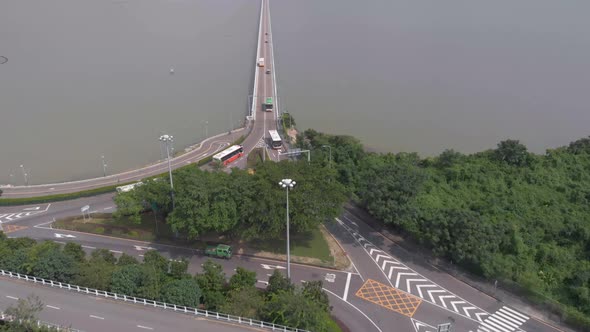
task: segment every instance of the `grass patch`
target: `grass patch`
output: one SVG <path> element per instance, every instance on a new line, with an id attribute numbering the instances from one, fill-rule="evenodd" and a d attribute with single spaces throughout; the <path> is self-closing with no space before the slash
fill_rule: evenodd
<path id="1" fill-rule="evenodd" d="M 309 232 L 300 234 L 291 234 L 291 256 L 297 256 L 315 258 L 325 263 L 333 264 L 333 258 L 330 251 L 329 245 L 318 227 Z M 273 240 L 255 241 L 248 241 L 247 246 L 253 249 L 277 254 L 286 255 L 286 239 L 271 239 Z"/>
<path id="2" fill-rule="evenodd" d="M 158 222 L 158 230 L 157 234 L 154 214 L 150 212 L 142 215 L 140 224 L 136 224 L 125 218 L 118 220 L 112 218 L 110 214 L 93 214 L 91 219 L 85 219 L 78 217 L 64 218 L 53 223 L 52 228 L 63 229 L 124 238 L 129 239 L 188 247 L 196 249 L 204 249 L 208 243 L 225 243 L 234 246 L 234 252 L 262 256 L 270 258 L 283 259 L 286 251 L 286 239 L 258 240 L 244 241 L 238 238 L 229 239 L 225 236 L 213 233 L 209 234 L 204 234 L 197 240 L 188 240 L 177 237 L 168 225 L 162 222 L 160 216 Z M 321 230 L 319 228 L 304 234 L 291 234 L 291 252 L 293 261 L 315 264 L 333 267 L 337 265 L 331 253 L 330 247 Z"/>

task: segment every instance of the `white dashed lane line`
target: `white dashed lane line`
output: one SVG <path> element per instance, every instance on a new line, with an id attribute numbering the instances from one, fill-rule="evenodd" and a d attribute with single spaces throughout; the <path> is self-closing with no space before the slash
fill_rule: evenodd
<path id="1" fill-rule="evenodd" d="M 97 316 L 93 315 L 89 315 L 89 317 L 97 319 L 104 320 L 104 318 L 102 317 Z"/>

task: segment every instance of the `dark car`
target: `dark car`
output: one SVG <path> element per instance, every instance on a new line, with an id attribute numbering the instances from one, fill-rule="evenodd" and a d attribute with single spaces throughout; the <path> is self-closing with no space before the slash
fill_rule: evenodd
<path id="1" fill-rule="evenodd" d="M 270 74 L 271 72 L 268 68 L 266 71 L 266 74 Z"/>

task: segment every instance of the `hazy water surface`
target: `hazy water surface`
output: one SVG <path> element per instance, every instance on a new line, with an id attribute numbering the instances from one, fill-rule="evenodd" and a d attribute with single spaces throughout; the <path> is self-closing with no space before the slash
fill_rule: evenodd
<path id="1" fill-rule="evenodd" d="M 590 19 L 590 2 L 579 0 L 418 1 L 272 0 L 271 7 L 280 95 L 289 112 L 293 113 L 300 128 L 314 127 L 319 130 L 359 136 L 368 146 L 381 151 L 417 151 L 424 155 L 437 154 L 448 146 L 467 153 L 494 147 L 500 139 L 518 138 L 537 153 L 590 134 Z M 64 0 L 5 0 L 0 11 L 0 55 L 9 57 L 9 62 L 0 66 L 0 183 L 23 181 L 20 163 L 30 170 L 32 183 L 75 179 L 102 175 L 100 155 L 104 153 L 111 172 L 143 165 L 161 157 L 157 137 L 163 132 L 174 134 L 179 149 L 204 137 L 204 120 L 209 120 L 209 134 L 226 131 L 232 122 L 242 120 L 251 84 L 259 10 L 259 0 L 142 0 L 114 1 Z"/>

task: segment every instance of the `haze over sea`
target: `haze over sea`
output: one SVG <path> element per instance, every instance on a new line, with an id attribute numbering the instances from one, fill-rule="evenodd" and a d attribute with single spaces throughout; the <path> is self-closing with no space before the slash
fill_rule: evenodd
<path id="1" fill-rule="evenodd" d="M 590 134 L 590 109 L 588 101 L 590 78 L 590 2 L 578 0 L 559 2 L 548 0 L 446 1 L 442 2 L 325 0 L 271 1 L 272 20 L 280 98 L 294 116 L 300 129 L 311 127 L 324 131 L 357 136 L 370 148 L 380 151 L 416 151 L 423 155 L 436 155 L 448 147 L 467 153 L 495 147 L 498 141 L 508 138 L 519 139 L 537 154 Z M 158 136 L 163 133 L 175 135 L 177 151 L 205 137 L 205 120 L 210 135 L 224 132 L 243 121 L 252 84 L 259 10 L 258 0 L 176 0 L 80 1 L 76 0 L 32 1 L 6 0 L 0 12 L 0 54 L 10 60 L 0 66 L 0 183 L 23 184 L 22 163 L 29 174 L 31 184 L 102 176 L 101 155 L 105 155 L 109 173 L 137 167 L 161 158 Z"/>

